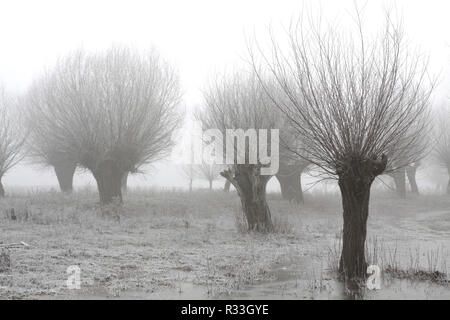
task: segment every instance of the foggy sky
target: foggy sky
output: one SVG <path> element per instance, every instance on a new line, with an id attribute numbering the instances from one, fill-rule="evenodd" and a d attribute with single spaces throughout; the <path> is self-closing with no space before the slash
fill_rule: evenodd
<path id="1" fill-rule="evenodd" d="M 210 74 L 240 62 L 245 53 L 245 34 L 263 34 L 268 25 L 288 24 L 290 19 L 299 13 L 304 3 L 298 0 L 232 0 L 216 1 L 210 0 L 112 1 L 88 1 L 42 0 L 34 1 L 0 0 L 0 80 L 8 90 L 20 92 L 46 67 L 50 67 L 58 57 L 80 47 L 90 50 L 100 50 L 114 44 L 123 44 L 145 49 L 153 45 L 172 63 L 179 69 L 184 94 L 184 102 L 187 109 L 201 103 L 201 91 Z M 404 19 L 405 30 L 409 40 L 430 55 L 430 67 L 433 74 L 440 74 L 440 85 L 435 93 L 435 101 L 448 101 L 447 91 L 450 86 L 450 2 L 446 0 L 397 0 L 383 3 L 393 3 Z M 38 167 L 22 164 L 9 171 L 3 180 L 6 187 L 17 186 L 57 185 L 55 175 L 49 170 L 43 170 Z M 147 170 L 148 175 L 130 179 L 130 185 L 177 186 L 186 186 L 186 181 L 178 175 L 167 160 L 164 165 L 156 164 Z M 313 10 L 321 5 L 326 15 L 348 20 L 353 6 L 353 0 L 330 0 L 326 1 L 305 1 L 306 5 Z M 366 3 L 366 23 L 372 28 L 382 24 L 382 1 L 358 1 L 362 4 Z M 75 187 L 89 182 L 94 185 L 94 180 L 86 173 L 75 175 Z"/>

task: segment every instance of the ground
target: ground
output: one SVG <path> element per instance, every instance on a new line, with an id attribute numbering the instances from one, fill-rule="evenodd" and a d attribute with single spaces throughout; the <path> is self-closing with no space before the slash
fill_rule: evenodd
<path id="1" fill-rule="evenodd" d="M 381 290 L 357 289 L 337 281 L 336 269 L 339 257 L 342 223 L 340 198 L 338 194 L 307 193 L 304 205 L 289 204 L 277 194 L 268 195 L 276 232 L 269 234 L 259 234 L 246 231 L 237 194 L 202 190 L 193 192 L 138 190 L 128 192 L 123 207 L 114 205 L 100 209 L 96 193 L 85 190 L 71 195 L 63 195 L 56 192 L 20 193 L 12 195 L 0 201 L 0 246 L 23 241 L 30 246 L 19 245 L 9 248 L 11 267 L 9 272 L 0 273 L 0 298 L 5 299 L 102 299 L 109 298 L 130 299 L 206 299 L 210 298 L 295 299 L 398 298 L 402 299 L 425 298 L 450 299 L 450 287 L 447 276 L 449 270 L 447 264 L 450 245 L 450 196 L 409 196 L 406 200 L 398 199 L 394 194 L 372 193 L 368 228 L 367 257 L 368 263 L 378 265 L 382 272 Z M 67 268 L 72 265 L 80 266 L 81 289 L 67 288 Z M 15 220 L 11 218 L 11 208 L 14 208 Z"/>

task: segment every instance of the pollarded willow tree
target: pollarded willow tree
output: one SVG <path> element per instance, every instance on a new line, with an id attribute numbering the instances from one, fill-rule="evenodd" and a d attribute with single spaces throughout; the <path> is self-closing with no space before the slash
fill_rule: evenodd
<path id="1" fill-rule="evenodd" d="M 427 66 L 420 56 L 408 51 L 400 26 L 393 23 L 388 14 L 384 30 L 373 37 L 365 36 L 359 13 L 357 13 L 357 32 L 340 33 L 341 28 L 321 28 L 320 24 L 306 23 L 301 19 L 289 28 L 286 43 L 272 37 L 270 54 L 265 53 L 263 48 L 250 51 L 255 70 L 263 84 L 265 78 L 259 70 L 262 64 L 284 96 L 281 100 L 274 96 L 272 100 L 281 111 L 289 118 L 297 136 L 303 140 L 302 148 L 298 154 L 324 170 L 337 180 L 341 192 L 343 209 L 343 244 L 339 267 L 340 274 L 347 278 L 357 278 L 366 276 L 365 243 L 371 185 L 376 177 L 385 172 L 386 168 L 399 167 L 412 163 L 420 156 L 425 146 L 429 100 L 433 85 L 428 86 Z"/>
<path id="2" fill-rule="evenodd" d="M 209 142 L 216 143 L 219 135 L 223 139 L 215 147 L 215 152 L 224 149 L 222 161 L 215 164 L 227 164 L 229 168 L 221 172 L 222 176 L 228 180 L 236 189 L 241 201 L 243 211 L 247 221 L 248 229 L 260 232 L 269 232 L 273 230 L 273 225 L 270 210 L 266 200 L 266 185 L 274 173 L 263 174 L 262 170 L 268 166 L 278 166 L 278 136 L 272 135 L 270 129 L 279 129 L 279 112 L 274 112 L 274 106 L 256 77 L 252 72 L 241 71 L 228 76 L 219 77 L 204 91 L 205 108 L 199 117 L 202 122 L 204 129 L 219 130 Z M 263 159 L 262 154 L 272 156 L 272 151 L 276 159 Z M 245 156 L 239 158 L 239 147 Z M 260 129 L 267 130 L 265 135 L 261 133 Z M 265 142 L 267 149 L 261 147 Z M 234 135 L 241 133 L 240 138 Z M 231 157 L 225 154 L 231 152 Z"/>
<path id="3" fill-rule="evenodd" d="M 97 53 L 88 53 L 84 51 L 77 51 L 58 61 L 54 68 L 47 72 L 31 86 L 27 96 L 27 109 L 31 118 L 39 119 L 40 134 L 65 157 L 72 160 L 92 173 L 97 183 L 101 203 L 108 203 L 116 199 L 122 200 L 121 183 L 128 172 L 137 172 L 142 165 L 155 161 L 166 155 L 172 146 L 171 133 L 178 125 L 180 118 L 176 109 L 180 99 L 180 89 L 178 75 L 170 65 L 161 58 L 155 50 L 141 54 L 131 48 L 121 47 L 112 47 L 106 51 Z"/>
<path id="4" fill-rule="evenodd" d="M 436 121 L 436 125 L 434 134 L 435 136 L 435 140 L 434 149 L 435 157 L 439 164 L 448 171 L 449 179 L 446 192 L 450 197 L 450 119 L 450 108 L 446 107 L 438 115 Z"/>
<path id="5" fill-rule="evenodd" d="M 5 191 L 1 180 L 7 172 L 23 158 L 22 148 L 25 142 L 26 134 L 24 128 L 21 124 L 19 113 L 17 107 L 18 106 L 17 101 L 13 96 L 6 93 L 3 87 L 0 87 L 0 198 L 5 197 Z"/>

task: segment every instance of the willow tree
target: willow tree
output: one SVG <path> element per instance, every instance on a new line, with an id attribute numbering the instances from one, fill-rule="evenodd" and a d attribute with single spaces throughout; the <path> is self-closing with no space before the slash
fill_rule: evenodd
<path id="1" fill-rule="evenodd" d="M 48 143 L 66 157 L 92 173 L 97 183 L 101 203 L 108 203 L 115 199 L 122 201 L 121 183 L 128 172 L 136 172 L 144 164 L 155 161 L 166 155 L 172 145 L 171 134 L 180 121 L 175 109 L 180 99 L 180 91 L 178 75 L 170 65 L 161 58 L 155 50 L 141 54 L 129 48 L 121 47 L 113 47 L 103 52 L 91 53 L 80 50 L 60 59 L 53 68 L 48 71 L 33 84 L 27 96 L 27 104 L 29 112 L 42 122 L 39 126 L 40 134 L 47 139 Z"/>
<path id="2" fill-rule="evenodd" d="M 369 36 L 364 33 L 358 12 L 356 30 L 343 31 L 335 26 L 321 27 L 320 23 L 306 23 L 302 18 L 288 29 L 286 42 L 272 36 L 269 54 L 261 46 L 251 47 L 250 54 L 260 81 L 265 82 L 260 66 L 266 67 L 267 72 L 283 94 L 283 99 L 273 97 L 272 101 L 290 120 L 297 136 L 303 140 L 299 155 L 324 170 L 337 181 L 341 192 L 343 211 L 343 244 L 339 267 L 340 274 L 348 278 L 357 278 L 366 276 L 365 244 L 371 185 L 376 177 L 386 171 L 394 163 L 400 167 L 413 162 L 419 157 L 425 145 L 429 99 L 433 86 L 428 86 L 427 66 L 420 56 L 409 51 L 400 27 L 387 16 L 385 26 L 378 34 Z M 270 96 L 272 90 L 266 90 Z"/>
<path id="3" fill-rule="evenodd" d="M 209 186 L 209 190 L 212 190 L 213 182 L 215 180 L 219 178 L 220 176 L 220 172 L 222 171 L 223 167 L 222 165 L 219 165 L 212 163 L 213 164 L 203 163 L 194 167 L 196 174 L 199 178 L 207 181 Z"/>
<path id="4" fill-rule="evenodd" d="M 17 101 L 13 96 L 6 93 L 2 86 L 0 89 L 0 198 L 5 197 L 5 191 L 2 183 L 2 179 L 7 172 L 23 158 L 22 148 L 24 144 L 26 133 L 23 126 L 21 124 L 20 118 L 17 106 Z"/>
<path id="5" fill-rule="evenodd" d="M 26 124 L 29 129 L 29 135 L 26 143 L 28 156 L 32 159 L 33 162 L 45 167 L 48 166 L 52 167 L 57 178 L 60 189 L 62 192 L 69 193 L 73 191 L 73 179 L 77 164 L 75 159 L 71 159 L 69 154 L 66 154 L 51 137 L 53 134 L 51 127 L 47 127 L 48 123 L 45 114 L 41 113 L 39 109 L 27 109 L 25 114 Z M 40 88 L 35 91 L 36 95 L 44 94 L 44 91 L 38 91 Z"/>
<path id="6" fill-rule="evenodd" d="M 273 230 L 273 225 L 270 210 L 266 200 L 266 185 L 278 168 L 278 135 L 269 129 L 277 130 L 279 126 L 279 114 L 273 111 L 273 104 L 252 72 L 241 71 L 228 76 L 218 77 L 204 92 L 205 108 L 199 116 L 205 129 L 218 130 L 210 142 L 214 142 L 217 137 L 226 138 L 226 144 L 222 139 L 215 147 L 215 151 L 223 149 L 227 154 L 219 164 L 226 163 L 229 167 L 220 174 L 235 187 L 240 198 L 243 211 L 247 221 L 248 229 L 263 232 L 269 232 Z M 263 173 L 268 166 L 276 166 L 273 172 Z M 270 163 L 261 155 L 270 153 Z M 265 135 L 261 133 L 261 129 L 265 130 Z M 267 149 L 263 150 L 263 143 Z"/>

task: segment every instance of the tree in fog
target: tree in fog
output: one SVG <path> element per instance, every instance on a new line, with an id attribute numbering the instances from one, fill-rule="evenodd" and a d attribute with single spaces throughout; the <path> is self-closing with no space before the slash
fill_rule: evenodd
<path id="1" fill-rule="evenodd" d="M 136 172 L 143 165 L 157 160 L 166 155 L 172 145 L 171 134 L 180 121 L 175 109 L 180 99 L 180 91 L 178 75 L 170 65 L 160 58 L 156 51 L 152 50 L 142 55 L 130 48 L 112 47 L 106 51 L 98 53 L 89 53 L 79 50 L 58 61 L 55 66 L 35 82 L 30 89 L 27 98 L 27 104 L 30 117 L 40 121 L 39 135 L 46 139 L 48 144 L 64 156 L 92 173 L 97 183 L 101 203 L 108 203 L 116 198 L 122 201 L 121 185 L 125 174 Z"/>
<path id="2" fill-rule="evenodd" d="M 389 171 L 388 175 L 393 179 L 395 192 L 396 192 L 399 198 L 404 199 L 406 198 L 406 172 L 405 167 L 402 167 L 397 169 Z"/>
<path id="3" fill-rule="evenodd" d="M 65 153 L 53 139 L 48 138 L 53 135 L 52 128 L 48 126 L 49 122 L 46 117 L 50 115 L 44 113 L 39 109 L 29 108 L 25 114 L 26 124 L 29 129 L 29 136 L 27 140 L 27 145 L 28 155 L 31 157 L 32 161 L 41 165 L 52 167 L 56 175 L 61 192 L 72 193 L 73 185 L 73 177 L 77 166 L 76 159 L 71 159 L 69 154 Z M 34 88 L 35 91 L 33 99 L 42 99 L 46 93 L 44 88 Z"/>
<path id="4" fill-rule="evenodd" d="M 450 195 L 450 119 L 450 108 L 446 107 L 438 115 L 436 122 L 435 135 L 435 157 L 438 162 L 443 168 L 447 169 L 449 175 L 449 179 L 447 187 L 447 194 Z"/>
<path id="5" fill-rule="evenodd" d="M 406 198 L 407 180 L 408 180 L 412 194 L 419 194 L 419 191 L 416 179 L 416 175 L 417 169 L 420 164 L 420 160 L 416 161 L 408 164 L 403 163 L 402 167 L 391 170 L 388 174 L 393 179 L 396 193 L 402 199 Z"/>
<path id="6" fill-rule="evenodd" d="M 22 147 L 23 147 L 26 135 L 24 129 L 21 125 L 20 118 L 17 107 L 17 100 L 12 96 L 7 94 L 4 89 L 0 86 L 0 198 L 5 196 L 5 191 L 2 183 L 2 179 L 7 172 L 23 158 Z"/>
<path id="7" fill-rule="evenodd" d="M 283 94 L 282 99 L 274 96 L 272 100 L 281 111 L 289 118 L 297 136 L 304 141 L 298 155 L 324 170 L 332 177 L 336 178 L 342 195 L 343 215 L 343 244 L 339 267 L 339 271 L 344 277 L 357 278 L 366 276 L 365 244 L 370 192 L 374 179 L 388 168 L 401 167 L 416 161 L 425 146 L 429 97 L 433 86 L 427 86 L 426 62 L 409 50 L 403 39 L 401 28 L 393 23 L 388 16 L 383 31 L 371 39 L 363 33 L 359 12 L 356 18 L 358 30 L 345 34 L 337 31 L 343 28 L 321 27 L 319 23 L 305 23 L 302 18 L 288 29 L 287 44 L 272 36 L 270 55 L 260 46 L 250 50 L 250 56 L 261 81 L 265 83 L 264 73 L 259 69 L 261 63 Z"/>
<path id="8" fill-rule="evenodd" d="M 279 118 L 274 110 L 272 103 L 253 73 L 242 71 L 228 76 L 218 77 L 204 92 L 205 108 L 200 117 L 205 129 L 218 129 L 225 138 L 229 130 L 242 129 L 245 134 L 248 129 L 269 129 L 278 128 L 278 122 Z M 261 170 L 263 165 L 259 155 L 255 164 L 250 161 L 249 153 L 260 141 L 260 137 L 245 136 L 245 163 L 238 163 L 236 153 L 236 143 L 233 143 L 234 149 L 234 164 L 228 164 L 229 168 L 221 172 L 222 176 L 228 180 L 236 189 L 241 201 L 242 207 L 249 229 L 262 232 L 268 232 L 273 230 L 273 225 L 270 210 L 266 200 L 266 186 L 272 175 L 262 175 Z M 269 149 L 272 137 L 268 134 L 266 141 Z M 225 147 L 225 144 L 219 148 Z"/>
<path id="9" fill-rule="evenodd" d="M 223 166 L 215 164 L 201 163 L 203 164 L 197 165 L 194 167 L 196 174 L 199 178 L 207 181 L 209 185 L 209 189 L 212 190 L 212 187 L 213 181 L 217 180 L 220 176 L 220 173 L 223 168 Z"/>

